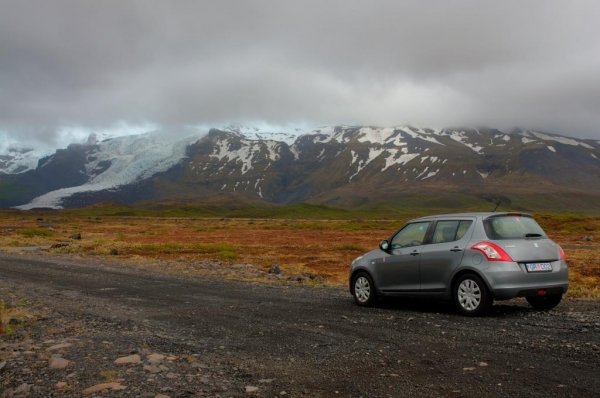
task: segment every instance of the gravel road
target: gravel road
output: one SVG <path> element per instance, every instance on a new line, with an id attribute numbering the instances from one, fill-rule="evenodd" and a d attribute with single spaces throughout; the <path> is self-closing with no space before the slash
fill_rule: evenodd
<path id="1" fill-rule="evenodd" d="M 99 261 L 0 255 L 0 294 L 26 298 L 41 315 L 22 334 L 0 340 L 0 396 L 81 396 L 85 389 L 103 382 L 114 383 L 92 396 L 252 396 L 369 397 L 438 396 L 459 397 L 503 396 L 518 397 L 597 396 L 600 389 L 600 301 L 566 300 L 553 312 L 538 312 L 529 308 L 523 299 L 496 304 L 490 317 L 472 319 L 459 316 L 448 303 L 415 303 L 409 300 L 391 300 L 371 309 L 358 308 L 344 289 L 276 285 L 166 276 L 129 267 L 103 264 Z M 57 357 L 69 361 L 64 369 L 49 366 Z M 115 364 L 116 358 L 135 355 L 133 363 Z"/>

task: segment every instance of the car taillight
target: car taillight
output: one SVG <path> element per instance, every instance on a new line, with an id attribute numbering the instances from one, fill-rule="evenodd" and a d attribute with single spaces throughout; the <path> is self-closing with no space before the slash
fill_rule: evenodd
<path id="1" fill-rule="evenodd" d="M 560 245 L 557 245 L 559 250 L 559 259 L 561 260 L 565 260 L 566 258 L 565 252 L 564 251 Z"/>
<path id="2" fill-rule="evenodd" d="M 502 261 L 513 262 L 512 258 L 499 246 L 491 242 L 484 241 L 476 244 L 471 247 L 472 250 L 476 250 L 482 252 L 488 261 Z"/>

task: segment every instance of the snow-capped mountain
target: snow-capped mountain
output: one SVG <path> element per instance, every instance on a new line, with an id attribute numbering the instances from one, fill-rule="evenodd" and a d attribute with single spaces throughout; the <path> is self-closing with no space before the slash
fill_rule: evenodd
<path id="1" fill-rule="evenodd" d="M 34 169 L 22 170 L 0 168 L 0 207 L 17 206 L 21 208 L 82 206 L 105 200 L 131 203 L 142 200 L 178 199 L 192 202 L 223 194 L 275 203 L 285 203 L 307 201 L 345 206 L 392 201 L 410 196 L 434 201 L 444 197 L 482 197 L 498 195 L 525 201 L 559 201 L 571 196 L 579 198 L 600 197 L 600 143 L 541 132 L 516 130 L 505 132 L 493 129 L 459 128 L 432 129 L 409 126 L 390 127 L 346 126 L 325 127 L 311 130 L 292 129 L 282 130 L 234 126 L 198 132 L 187 138 L 173 139 L 158 133 L 99 140 L 92 137 L 84 144 L 72 145 L 40 160 Z"/>
<path id="2" fill-rule="evenodd" d="M 284 142 L 289 145 L 292 145 L 299 135 L 304 133 L 302 129 L 297 127 L 285 129 L 279 128 L 267 127 L 245 126 L 232 124 L 219 129 L 220 130 L 239 134 L 250 140 L 266 140 Z"/>
<path id="3" fill-rule="evenodd" d="M 27 147 L 10 146 L 4 151 L 0 153 L 0 173 L 9 174 L 19 174 L 36 168 L 39 160 L 43 157 L 49 155 L 49 153 L 45 151 L 34 150 L 33 148 Z"/>

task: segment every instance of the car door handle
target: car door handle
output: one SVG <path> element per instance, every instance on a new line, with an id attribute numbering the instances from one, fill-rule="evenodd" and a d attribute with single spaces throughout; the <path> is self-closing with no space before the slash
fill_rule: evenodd
<path id="1" fill-rule="evenodd" d="M 455 247 L 449 250 L 453 252 L 459 252 L 463 250 L 458 247 Z"/>
<path id="2" fill-rule="evenodd" d="M 417 251 L 414 251 L 410 253 L 411 256 L 415 256 L 421 254 Z"/>

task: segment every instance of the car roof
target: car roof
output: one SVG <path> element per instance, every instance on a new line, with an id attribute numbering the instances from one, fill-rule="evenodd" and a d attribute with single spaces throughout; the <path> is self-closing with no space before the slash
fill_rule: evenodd
<path id="1" fill-rule="evenodd" d="M 411 222 L 416 221 L 427 221 L 440 219 L 453 218 L 467 218 L 465 217 L 474 218 L 486 218 L 494 216 L 518 215 L 531 217 L 531 215 L 527 213 L 519 212 L 468 212 L 464 213 L 455 213 L 441 214 L 422 217 L 411 220 Z"/>

